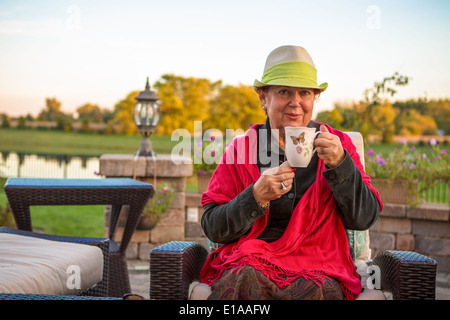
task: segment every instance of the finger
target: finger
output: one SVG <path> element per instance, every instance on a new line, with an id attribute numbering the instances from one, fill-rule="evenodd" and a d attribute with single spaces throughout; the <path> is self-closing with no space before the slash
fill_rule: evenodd
<path id="1" fill-rule="evenodd" d="M 289 165 L 288 161 L 286 161 L 282 163 L 279 167 L 278 173 L 288 172 L 292 172 L 294 169 Z"/>
<path id="2" fill-rule="evenodd" d="M 274 175 L 278 173 L 279 167 L 272 167 L 274 168 L 270 168 L 266 170 L 261 174 L 263 175 Z"/>
<path id="3" fill-rule="evenodd" d="M 293 180 L 294 176 L 295 178 L 295 173 L 291 172 L 287 172 L 285 173 L 277 174 L 276 177 L 276 181 L 284 181 Z"/>
<path id="4" fill-rule="evenodd" d="M 321 124 L 319 129 L 324 133 L 329 133 L 329 131 L 327 127 L 325 125 Z"/>

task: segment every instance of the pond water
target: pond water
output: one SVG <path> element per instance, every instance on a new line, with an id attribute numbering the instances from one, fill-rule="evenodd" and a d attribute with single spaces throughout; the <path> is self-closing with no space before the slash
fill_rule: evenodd
<path id="1" fill-rule="evenodd" d="M 4 152 L 0 151 L 0 176 L 7 177 L 47 178 L 100 178 L 99 174 L 99 157 L 79 156 L 36 154 L 27 154 L 12 152 Z"/>

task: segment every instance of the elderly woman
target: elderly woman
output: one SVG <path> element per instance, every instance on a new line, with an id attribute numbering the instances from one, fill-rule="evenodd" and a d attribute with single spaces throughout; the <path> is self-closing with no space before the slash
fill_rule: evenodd
<path id="1" fill-rule="evenodd" d="M 355 147 L 347 135 L 324 124 L 320 124 L 311 120 L 316 96 L 327 88 L 327 84 L 317 85 L 315 65 L 305 48 L 294 46 L 282 46 L 271 52 L 268 56 L 261 81 L 255 81 L 254 85 L 267 116 L 265 124 L 254 125 L 245 135 L 234 140 L 232 145 L 227 149 L 212 178 L 207 191 L 202 196 L 203 213 L 202 227 L 208 239 L 222 245 L 209 256 L 201 272 L 200 280 L 212 287 L 209 299 L 355 299 L 361 291 L 361 284 L 350 255 L 345 229 L 364 230 L 370 227 L 376 220 L 382 207 L 378 192 L 372 187 L 364 171 Z M 321 131 L 314 143 L 318 150 L 306 168 L 291 168 L 285 160 L 285 134 L 283 129 L 288 126 L 294 127 L 307 126 Z"/>

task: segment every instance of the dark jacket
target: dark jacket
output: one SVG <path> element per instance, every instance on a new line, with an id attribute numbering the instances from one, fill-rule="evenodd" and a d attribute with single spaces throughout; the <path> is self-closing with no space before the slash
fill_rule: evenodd
<path id="1" fill-rule="evenodd" d="M 334 194 L 343 223 L 345 228 L 353 230 L 366 230 L 377 220 L 380 210 L 380 206 L 376 197 L 363 181 L 360 173 L 348 152 L 344 150 L 346 154 L 344 161 L 336 168 L 328 168 L 323 174 Z M 216 203 L 211 203 L 204 206 L 204 212 L 201 220 L 202 228 L 210 241 L 220 243 L 230 243 L 236 241 L 250 230 L 254 222 L 265 214 L 265 210 L 258 205 L 253 195 L 253 183 L 228 203 L 220 205 Z M 307 168 L 296 168 L 293 187 L 290 191 L 279 198 L 270 202 L 269 221 L 265 229 L 258 238 L 270 242 L 279 239 L 288 225 L 293 210 L 303 195 L 315 180 L 318 166 L 318 157 L 316 153 Z M 266 165 L 268 157 L 276 157 L 279 165 L 285 161 L 284 151 L 279 147 L 275 149 L 275 155 L 271 151 L 272 139 L 269 122 L 268 119 L 265 124 L 258 129 L 258 140 L 267 134 L 266 143 L 258 151 L 258 166 L 261 172 L 270 167 L 270 162 Z M 311 120 L 307 127 L 314 127 L 319 131 L 319 125 Z"/>

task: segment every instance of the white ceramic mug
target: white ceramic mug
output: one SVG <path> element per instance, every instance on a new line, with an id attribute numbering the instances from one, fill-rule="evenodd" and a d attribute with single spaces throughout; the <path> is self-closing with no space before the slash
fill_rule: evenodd
<path id="1" fill-rule="evenodd" d="M 288 162 L 291 167 L 307 167 L 311 160 L 313 155 L 316 151 L 316 148 L 314 146 L 314 140 L 316 139 L 317 135 L 321 133 L 321 131 L 316 132 L 316 128 L 302 127 L 285 127 L 285 152 L 286 158 Z"/>

